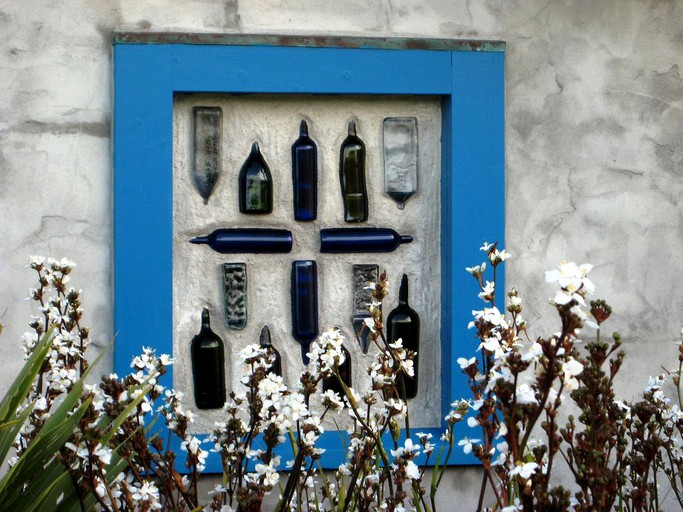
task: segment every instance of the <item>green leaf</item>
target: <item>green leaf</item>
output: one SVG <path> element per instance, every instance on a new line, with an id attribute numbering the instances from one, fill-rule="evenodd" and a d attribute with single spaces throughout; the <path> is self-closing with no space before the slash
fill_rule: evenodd
<path id="1" fill-rule="evenodd" d="M 21 493 L 26 482 L 37 476 L 71 436 L 74 429 L 90 405 L 90 398 L 69 415 L 80 396 L 82 385 L 74 387 L 55 412 L 46 422 L 29 447 L 0 482 L 0 501 L 7 510 L 22 510 L 13 504 Z"/>
<path id="2" fill-rule="evenodd" d="M 0 461 L 4 461 L 7 454 L 12 447 L 15 439 L 32 410 L 32 407 L 27 407 L 20 415 L 17 419 L 0 424 Z"/>
<path id="3" fill-rule="evenodd" d="M 50 349 L 53 336 L 54 328 L 50 328 L 43 336 L 36 346 L 33 352 L 29 357 L 17 378 L 15 379 L 0 403 L 0 424 L 3 424 L 15 418 L 15 413 L 26 398 L 38 374 L 47 354 Z"/>
<path id="4" fill-rule="evenodd" d="M 53 458 L 48 465 L 35 479 L 30 482 L 20 495 L 13 500 L 15 510 L 21 510 L 24 512 L 29 512 L 47 510 L 54 510 L 59 496 L 63 494 L 66 496 L 71 494 L 75 494 L 72 481 L 69 474 L 66 470 L 63 465 Z"/>

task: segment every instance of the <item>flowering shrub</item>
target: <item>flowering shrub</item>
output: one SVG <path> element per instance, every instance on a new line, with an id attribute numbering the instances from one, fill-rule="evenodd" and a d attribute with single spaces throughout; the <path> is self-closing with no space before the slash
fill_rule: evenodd
<path id="1" fill-rule="evenodd" d="M 371 285 L 373 301 L 365 327 L 377 351 L 367 371 L 372 385 L 362 393 L 346 385 L 339 370 L 346 358 L 340 330 L 327 330 L 310 346 L 310 365 L 291 389 L 270 369 L 275 359 L 270 349 L 251 344 L 240 353 L 243 375 L 240 388 L 231 392 L 224 408 L 224 416 L 205 442 L 187 431 L 195 416 L 183 407 L 183 395 L 158 383 L 173 359 L 146 349 L 132 361 L 129 376 L 105 375 L 97 386 L 83 383 L 90 370 L 85 355 L 90 334 L 82 324 L 81 291 L 68 286 L 74 263 L 33 257 L 29 266 L 37 272 L 38 286 L 30 291 L 41 315 L 31 320 L 31 332 L 22 337 L 27 366 L 0 404 L 0 460 L 5 458 L 13 441 L 15 452 L 0 483 L 0 510 L 101 510 L 110 511 L 189 510 L 258 512 L 267 494 L 278 493 L 277 511 L 437 511 L 436 494 L 455 446 L 480 460 L 483 474 L 478 510 L 493 496 L 493 510 L 508 512 L 519 510 L 659 510 L 658 482 L 666 480 L 683 508 L 683 415 L 680 411 L 683 346 L 679 347 L 679 368 L 651 380 L 639 403 L 616 401 L 612 385 L 624 358 L 619 335 L 603 341 L 600 330 L 612 311 L 604 301 L 587 301 L 595 289 L 588 276 L 592 266 L 564 263 L 546 274 L 546 280 L 560 287 L 551 301 L 560 318 L 560 330 L 549 337 L 530 339 L 519 292 L 512 288 L 502 309 L 496 302 L 496 270 L 510 256 L 494 244 L 484 244 L 485 262 L 466 270 L 475 278 L 484 307 L 474 312 L 470 325 L 478 340 L 477 356 L 458 358 L 473 397 L 453 401 L 440 442 L 411 428 L 403 380 L 414 375 L 415 353 L 386 338 L 381 308 L 388 286 L 385 272 Z M 333 474 L 323 472 L 319 463 L 323 450 L 318 445 L 326 416 L 348 415 L 346 459 Z M 206 500 L 199 497 L 198 482 L 211 449 L 221 459 L 222 479 Z M 152 430 L 158 414 L 170 435 L 180 438 L 181 458 Z M 555 484 L 556 460 L 568 467 L 577 485 L 570 490 Z M 475 434 L 457 440 L 453 428 L 464 419 Z M 678 391 L 678 405 L 673 405 L 662 390 L 669 379 Z M 578 417 L 563 417 L 560 408 L 569 398 L 578 409 Z M 281 461 L 279 445 L 290 444 L 294 460 Z M 343 394 L 320 390 L 324 382 L 335 382 Z M 579 335 L 589 328 L 595 340 L 582 345 Z M 177 471 L 184 464 L 186 475 Z"/>
<path id="2" fill-rule="evenodd" d="M 478 509 L 482 508 L 486 485 L 494 492 L 497 508 L 507 512 L 518 510 L 590 511 L 597 510 L 659 510 L 657 478 L 666 475 L 682 508 L 681 486 L 681 447 L 683 419 L 680 409 L 680 374 L 683 363 L 683 348 L 679 353 L 679 369 L 651 381 L 641 401 L 631 405 L 614 399 L 613 382 L 624 359 L 620 336 L 615 334 L 606 342 L 601 335 L 601 326 L 611 315 L 611 308 L 602 300 L 586 301 L 595 289 L 588 276 L 593 266 L 562 262 L 557 269 L 545 273 L 546 281 L 560 286 L 551 302 L 560 317 L 560 330 L 553 335 L 532 341 L 527 335 L 527 324 L 522 318 L 522 302 L 515 288 L 507 293 L 506 317 L 495 303 L 496 269 L 508 256 L 493 243 L 482 246 L 488 261 L 466 270 L 476 279 L 485 308 L 475 312 L 471 325 L 479 341 L 480 358 L 458 359 L 475 399 L 469 403 L 474 415 L 468 418 L 468 426 L 481 430 L 481 438 L 459 442 L 481 461 L 484 473 Z M 572 491 L 553 483 L 553 471 L 558 453 L 575 479 L 576 488 Z M 678 392 L 679 405 L 671 405 L 661 389 L 666 378 L 672 378 Z M 579 417 L 562 418 L 559 409 L 569 396 L 579 411 Z M 594 333 L 595 340 L 582 346 L 580 337 L 587 328 Z M 487 262 L 493 269 L 493 280 L 485 280 Z"/>

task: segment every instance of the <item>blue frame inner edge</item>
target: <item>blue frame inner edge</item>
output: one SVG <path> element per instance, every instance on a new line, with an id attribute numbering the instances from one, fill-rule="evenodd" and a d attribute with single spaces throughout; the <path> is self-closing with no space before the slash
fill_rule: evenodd
<path id="1" fill-rule="evenodd" d="M 467 329 L 472 310 L 482 308 L 474 281 L 464 268 L 484 261 L 479 248 L 484 241 L 505 241 L 504 53 L 431 50 L 356 49 L 174 44 L 134 44 L 118 43 L 114 45 L 114 315 L 115 332 L 114 370 L 121 375 L 128 373 L 131 359 L 140 353 L 141 346 L 152 346 L 160 353 L 173 354 L 172 224 L 173 220 L 172 166 L 173 134 L 173 94 L 181 92 L 239 93 L 433 95 L 442 97 L 442 181 L 441 244 L 442 248 L 441 341 L 442 423 L 452 401 L 470 396 L 466 381 L 455 359 L 473 354 L 476 348 L 472 332 Z M 322 460 L 323 467 L 337 467 L 344 459 L 344 432 L 325 432 L 320 444 L 326 451 Z M 476 460 L 455 450 L 449 464 L 473 464 Z M 221 472 L 220 460 L 212 452 L 205 472 Z M 430 432 L 438 441 L 443 428 L 417 429 L 412 430 Z M 464 437 L 469 429 L 463 421 L 456 429 L 456 436 Z M 162 383 L 172 385 L 172 366 Z M 499 290 L 504 290 L 504 275 L 500 275 Z M 285 450 L 281 453 L 285 459 L 292 454 Z"/>

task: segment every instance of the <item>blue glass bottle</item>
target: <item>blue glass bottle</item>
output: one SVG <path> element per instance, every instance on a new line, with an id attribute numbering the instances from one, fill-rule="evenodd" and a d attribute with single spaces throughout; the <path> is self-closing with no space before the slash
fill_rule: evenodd
<path id="1" fill-rule="evenodd" d="M 392 252 L 402 244 L 412 243 L 414 237 L 407 235 L 399 235 L 395 230 L 388 228 L 369 228 L 339 228 L 321 229 L 320 234 L 321 243 L 320 250 L 323 253 L 371 253 Z"/>
<path id="2" fill-rule="evenodd" d="M 308 127 L 306 121 L 302 120 L 300 126 L 300 136 L 291 147 L 292 157 L 293 203 L 295 221 L 314 221 L 317 216 L 317 178 L 318 174 L 317 161 L 317 147 L 315 143 L 308 135 Z"/>
<path id="3" fill-rule="evenodd" d="M 312 260 L 297 260 L 292 263 L 291 278 L 292 334 L 295 340 L 301 344 L 302 358 L 304 364 L 308 364 L 309 360 L 308 355 L 310 343 L 318 337 L 318 307 L 317 284 L 317 263 Z"/>
<path id="4" fill-rule="evenodd" d="M 240 171 L 239 178 L 239 208 L 241 213 L 250 214 L 267 214 L 272 212 L 273 204 L 273 187 L 272 176 L 268 166 L 260 151 L 258 143 L 254 142 L 252 146 L 250 154 L 244 163 Z"/>
<path id="5" fill-rule="evenodd" d="M 226 254 L 249 253 L 289 253 L 292 248 L 292 234 L 290 230 L 267 228 L 222 228 L 214 231 L 209 235 L 192 238 L 189 242 L 195 244 L 206 244 L 218 253 Z"/>

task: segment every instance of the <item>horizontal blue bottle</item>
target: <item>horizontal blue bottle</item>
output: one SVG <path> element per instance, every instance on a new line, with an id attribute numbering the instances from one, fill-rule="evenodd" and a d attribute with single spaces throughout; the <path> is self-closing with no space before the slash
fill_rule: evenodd
<path id="1" fill-rule="evenodd" d="M 218 253 L 226 254 L 247 253 L 287 253 L 291 251 L 293 241 L 291 231 L 283 229 L 261 228 L 222 228 L 214 231 L 209 235 L 192 238 L 189 242 L 195 244 L 206 244 Z"/>
<path id="2" fill-rule="evenodd" d="M 294 217 L 298 221 L 314 221 L 317 216 L 317 179 L 318 175 L 317 160 L 317 147 L 315 143 L 308 135 L 308 127 L 306 121 L 302 120 L 300 126 L 300 136 L 291 147 L 292 159 L 293 197 Z"/>
<path id="3" fill-rule="evenodd" d="M 321 229 L 320 234 L 321 243 L 320 250 L 323 253 L 373 253 L 392 252 L 402 244 L 412 243 L 414 237 L 407 235 L 401 235 L 394 230 L 389 228 L 369 228 L 339 228 Z"/>
<path id="4" fill-rule="evenodd" d="M 303 364 L 308 364 L 309 360 L 308 355 L 310 343 L 318 337 L 318 302 L 317 279 L 317 263 L 312 260 L 297 260 L 292 263 L 291 278 L 292 334 L 295 340 L 301 344 Z"/>

